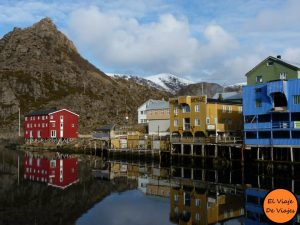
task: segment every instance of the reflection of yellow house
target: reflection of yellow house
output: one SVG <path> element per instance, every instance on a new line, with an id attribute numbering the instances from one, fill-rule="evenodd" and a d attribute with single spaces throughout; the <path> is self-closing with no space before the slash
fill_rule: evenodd
<path id="1" fill-rule="evenodd" d="M 177 98 L 170 98 L 170 131 L 172 135 L 178 135 L 184 136 L 199 137 L 206 136 L 210 134 L 215 134 L 217 129 L 217 134 L 233 134 L 241 132 L 243 124 L 242 109 L 242 105 L 238 103 L 232 102 L 225 100 L 209 99 L 205 96 L 181 96 Z"/>
<path id="2" fill-rule="evenodd" d="M 207 196 L 204 190 L 198 190 L 191 187 L 186 187 L 182 188 L 172 188 L 170 194 L 170 220 L 175 223 L 180 224 L 197 224 L 201 225 L 212 224 L 232 218 L 238 217 L 244 215 L 243 204 L 243 199 L 241 196 L 229 195 L 222 195 L 211 197 Z"/>
<path id="3" fill-rule="evenodd" d="M 116 177 L 126 177 L 132 179 L 137 179 L 139 176 L 139 166 L 137 165 L 126 164 L 115 162 L 111 162 L 110 165 L 110 179 L 112 179 Z"/>

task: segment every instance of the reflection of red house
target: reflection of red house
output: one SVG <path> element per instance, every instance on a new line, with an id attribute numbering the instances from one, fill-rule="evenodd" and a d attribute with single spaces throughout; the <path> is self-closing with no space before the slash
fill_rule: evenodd
<path id="1" fill-rule="evenodd" d="M 72 158 L 68 156 L 58 155 L 51 157 L 37 156 L 29 155 L 24 156 L 24 179 L 29 180 L 47 183 L 49 185 L 56 187 L 63 188 L 63 189 L 78 181 L 78 173 L 77 169 L 78 163 L 77 158 Z"/>
<path id="2" fill-rule="evenodd" d="M 25 115 L 24 128 L 24 139 L 38 139 L 61 138 L 66 139 L 71 138 L 77 138 L 78 134 L 78 117 L 80 116 L 66 109 L 59 109 L 61 110 L 53 109 L 49 109 L 47 110 L 43 110 L 35 111 Z"/>

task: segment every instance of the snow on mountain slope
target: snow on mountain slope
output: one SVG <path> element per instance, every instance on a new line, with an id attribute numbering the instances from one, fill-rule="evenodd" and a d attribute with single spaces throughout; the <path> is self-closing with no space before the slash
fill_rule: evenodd
<path id="1" fill-rule="evenodd" d="M 157 89 L 167 91 L 174 94 L 178 91 L 179 91 L 182 87 L 195 83 L 191 81 L 186 79 L 181 78 L 172 74 L 164 73 L 159 74 L 143 78 L 143 77 L 138 76 L 134 75 L 118 74 L 110 73 L 105 73 L 109 76 L 118 78 L 119 77 L 127 80 L 131 80 L 139 84 L 153 87 Z"/>
<path id="2" fill-rule="evenodd" d="M 183 78 L 181 78 L 172 74 L 164 73 L 160 73 L 162 74 L 159 74 L 147 77 L 145 78 L 161 86 L 166 90 L 170 92 L 175 93 L 181 89 L 181 88 L 190 84 L 191 84 L 195 83 L 191 81 Z"/>

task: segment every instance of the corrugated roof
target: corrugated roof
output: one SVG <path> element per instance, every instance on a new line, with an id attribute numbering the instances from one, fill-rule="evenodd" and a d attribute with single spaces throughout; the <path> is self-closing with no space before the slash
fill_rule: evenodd
<path id="1" fill-rule="evenodd" d="M 168 101 L 158 100 L 157 101 L 150 103 L 146 109 L 147 110 L 163 109 L 169 109 L 169 103 Z"/>
<path id="2" fill-rule="evenodd" d="M 26 116 L 33 116 L 44 115 L 48 115 L 50 113 L 57 111 L 57 108 L 53 108 L 49 109 L 44 109 L 31 112 L 27 114 L 24 115 Z"/>

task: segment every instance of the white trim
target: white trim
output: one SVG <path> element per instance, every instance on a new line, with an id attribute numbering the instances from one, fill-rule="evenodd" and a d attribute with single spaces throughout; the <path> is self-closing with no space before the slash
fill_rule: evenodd
<path id="1" fill-rule="evenodd" d="M 64 110 L 75 115 L 79 117 L 79 115 L 69 110 L 65 109 L 62 109 L 49 113 L 49 115 L 62 111 L 64 111 Z"/>

